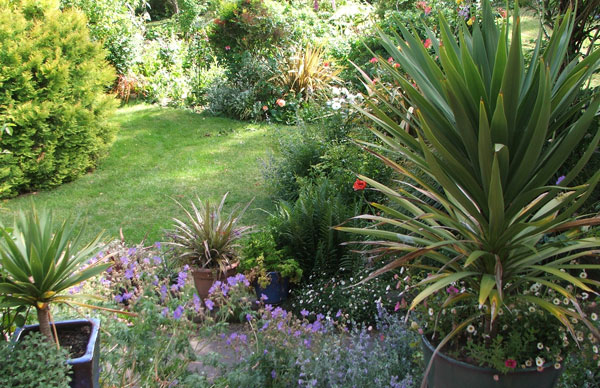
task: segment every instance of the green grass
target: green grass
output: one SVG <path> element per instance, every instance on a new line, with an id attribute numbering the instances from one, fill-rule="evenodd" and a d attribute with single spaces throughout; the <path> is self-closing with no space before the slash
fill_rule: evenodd
<path id="1" fill-rule="evenodd" d="M 265 224 L 266 216 L 259 208 L 271 211 L 274 207 L 265 190 L 261 173 L 261 163 L 273 141 L 273 126 L 244 123 L 227 119 L 210 117 L 181 110 L 160 108 L 147 105 L 135 105 L 119 109 L 114 119 L 122 126 L 108 157 L 102 161 L 98 169 L 77 180 L 50 191 L 31 194 L 0 202 L 0 221 L 11 224 L 14 213 L 21 208 L 30 208 L 32 200 L 36 206 L 52 209 L 58 218 L 79 214 L 87 223 L 85 236 L 90 237 L 104 229 L 111 238 L 117 238 L 121 227 L 127 242 L 138 243 L 145 237 L 147 242 L 162 241 L 164 229 L 172 226 L 172 217 L 183 217 L 183 213 L 172 198 L 186 204 L 197 195 L 202 199 L 219 200 L 225 192 L 229 192 L 226 209 L 237 203 L 244 204 L 254 200 L 243 220 L 244 224 Z"/>

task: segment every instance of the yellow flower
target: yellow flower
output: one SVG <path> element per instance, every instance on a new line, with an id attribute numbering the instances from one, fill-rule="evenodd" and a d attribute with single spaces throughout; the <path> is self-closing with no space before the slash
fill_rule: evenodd
<path id="1" fill-rule="evenodd" d="M 456 0 L 456 4 L 459 5 L 463 3 L 463 0 Z"/>
<path id="2" fill-rule="evenodd" d="M 471 17 L 467 22 L 468 25 L 471 26 L 472 26 L 475 20 L 475 17 Z"/>

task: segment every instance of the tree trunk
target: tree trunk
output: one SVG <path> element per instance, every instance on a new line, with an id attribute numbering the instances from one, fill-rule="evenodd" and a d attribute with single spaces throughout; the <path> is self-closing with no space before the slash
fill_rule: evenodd
<path id="1" fill-rule="evenodd" d="M 49 317 L 49 307 L 47 304 L 41 309 L 36 307 L 38 320 L 39 324 L 40 332 L 49 342 L 55 342 L 51 331 Z"/>

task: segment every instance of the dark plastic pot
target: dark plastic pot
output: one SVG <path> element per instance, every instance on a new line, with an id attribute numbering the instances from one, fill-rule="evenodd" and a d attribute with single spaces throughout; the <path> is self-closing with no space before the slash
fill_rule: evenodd
<path id="1" fill-rule="evenodd" d="M 254 285 L 257 298 L 260 298 L 263 293 L 268 299 L 264 303 L 271 304 L 277 304 L 281 303 L 286 300 L 289 292 L 289 278 L 282 278 L 278 272 L 270 272 L 266 275 L 268 275 L 271 281 L 269 285 L 265 288 L 260 287 L 257 283 Z"/>
<path id="2" fill-rule="evenodd" d="M 99 364 L 100 354 L 99 333 L 100 321 L 96 319 L 88 320 L 73 320 L 56 322 L 56 329 L 60 332 L 61 328 L 69 328 L 81 326 L 91 326 L 91 331 L 85 354 L 81 357 L 67 360 L 67 363 L 72 366 L 71 376 L 72 380 L 70 384 L 70 388 L 99 388 Z M 30 331 L 38 331 L 39 325 L 28 325 L 17 329 L 12 340 L 17 341 Z"/>
<path id="3" fill-rule="evenodd" d="M 520 369 L 504 374 L 493 369 L 480 367 L 453 359 L 439 352 L 435 358 L 428 377 L 428 388 L 550 388 L 554 387 L 563 371 L 562 367 L 557 370 L 553 364 L 547 363 L 541 372 L 534 368 Z M 423 336 L 422 345 L 424 353 L 425 365 L 429 363 L 435 347 Z"/>

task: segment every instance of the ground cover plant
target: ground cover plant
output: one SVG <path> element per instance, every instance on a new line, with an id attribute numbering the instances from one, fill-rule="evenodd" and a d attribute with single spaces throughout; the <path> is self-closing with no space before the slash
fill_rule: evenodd
<path id="1" fill-rule="evenodd" d="M 78 214 L 91 226 L 82 238 L 87 239 L 96 231 L 104 229 L 108 237 L 118 238 L 121 227 L 127 241 L 138 242 L 145 238 L 149 241 L 160 241 L 163 237 L 162 231 L 171 227 L 172 218 L 185 216 L 173 199 L 185 202 L 197 196 L 218 201 L 225 192 L 230 192 L 225 210 L 235 203 L 247 203 L 254 199 L 243 220 L 246 225 L 265 223 L 264 213 L 255 209 L 273 210 L 274 206 L 263 189 L 260 170 L 260 159 L 265 157 L 272 140 L 270 127 L 242 123 L 221 118 L 213 118 L 189 112 L 142 105 L 121 108 L 115 117 L 121 129 L 108 157 L 97 170 L 72 183 L 47 192 L 24 196 L 0 203 L 0 220 L 9 225 L 17 209 L 29 207 L 32 201 L 39 207 L 51 208 L 59 219 Z"/>

